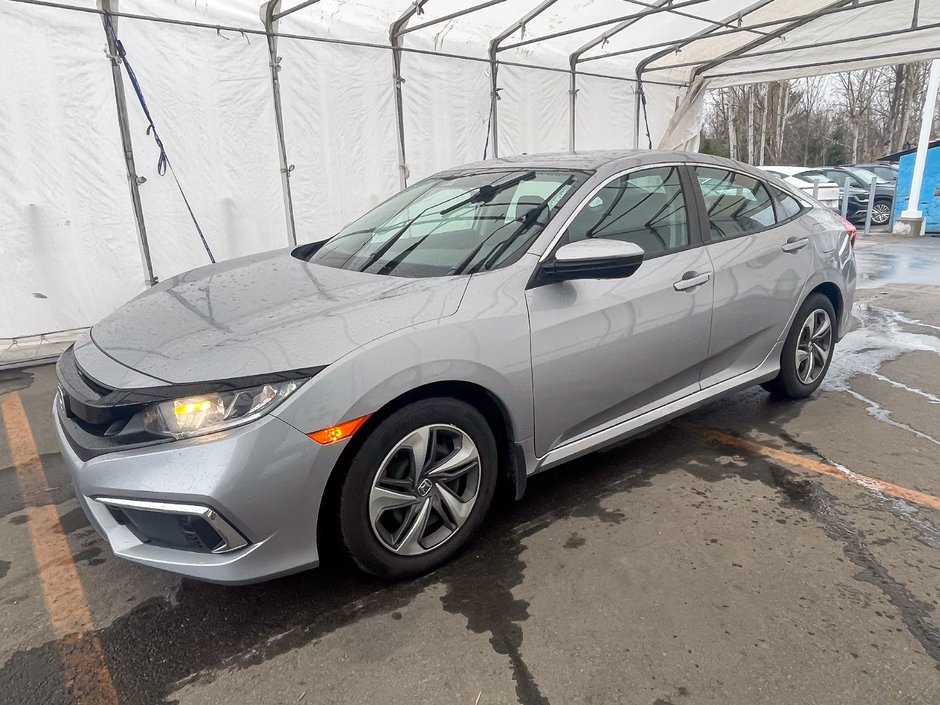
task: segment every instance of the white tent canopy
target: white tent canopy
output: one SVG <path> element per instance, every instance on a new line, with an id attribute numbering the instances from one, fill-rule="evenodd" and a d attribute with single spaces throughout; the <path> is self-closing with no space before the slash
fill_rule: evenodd
<path id="1" fill-rule="evenodd" d="M 118 92 L 103 19 L 106 9 L 136 75 L 176 176 L 217 260 L 323 238 L 408 182 L 454 164 L 513 153 L 639 147 L 696 147 L 705 89 L 940 57 L 940 3 L 935 0 L 368 0 L 287 0 L 259 9 L 258 0 L 60 0 L 3 0 L 0 11 L 0 339 L 88 326 L 146 287 L 148 256 L 154 276 L 162 279 L 207 262 L 207 256 L 172 174 L 158 175 L 158 148 L 146 131 L 148 123 L 126 74 Z"/>

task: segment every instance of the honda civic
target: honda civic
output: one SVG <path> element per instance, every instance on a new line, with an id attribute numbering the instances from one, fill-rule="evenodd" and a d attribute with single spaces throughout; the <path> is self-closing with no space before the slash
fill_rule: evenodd
<path id="1" fill-rule="evenodd" d="M 245 584 L 317 566 L 328 542 L 367 573 L 393 578 L 421 574 L 456 556 L 478 531 L 497 491 L 521 498 L 530 476 L 637 434 L 723 394 L 759 384 L 775 396 L 798 400 L 810 396 L 824 379 L 837 341 L 848 331 L 855 284 L 854 227 L 804 193 L 760 170 L 722 158 L 679 152 L 644 151 L 522 156 L 453 168 L 412 184 L 324 241 L 222 262 L 173 277 L 144 292 L 90 329 L 58 361 L 54 422 L 78 498 L 93 526 L 122 558 L 208 581 Z"/>

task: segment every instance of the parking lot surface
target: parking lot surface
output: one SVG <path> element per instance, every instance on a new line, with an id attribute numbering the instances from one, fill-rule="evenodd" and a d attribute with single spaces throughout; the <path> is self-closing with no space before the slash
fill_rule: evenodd
<path id="1" fill-rule="evenodd" d="M 404 703 L 642 704 L 756 703 L 940 703 L 940 257 L 940 239 L 904 240 L 878 236 L 859 241 L 858 256 L 862 279 L 855 310 L 855 328 L 839 346 L 823 390 L 804 402 L 776 402 L 758 387 L 724 398 L 633 441 L 533 477 L 524 500 L 494 505 L 482 536 L 463 556 L 429 576 L 401 583 L 382 583 L 334 565 L 257 586 L 234 588 L 198 583 L 116 559 L 87 523 L 73 495 L 53 434 L 50 409 L 56 384 L 52 365 L 0 373 L 0 666 L 0 703 L 27 704 Z"/>

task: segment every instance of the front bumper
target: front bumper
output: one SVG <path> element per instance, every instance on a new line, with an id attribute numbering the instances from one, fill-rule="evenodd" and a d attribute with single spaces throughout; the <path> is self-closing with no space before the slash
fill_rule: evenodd
<path id="1" fill-rule="evenodd" d="M 330 474 L 345 443 L 321 446 L 282 420 L 270 415 L 239 428 L 206 436 L 103 454 L 83 460 L 72 446 L 60 420 L 58 399 L 53 410 L 57 435 L 78 499 L 92 524 L 122 558 L 207 581 L 237 584 L 255 582 L 315 566 L 319 563 L 316 541 L 320 503 Z M 126 524 L 121 524 L 102 499 L 164 504 L 172 510 L 174 504 L 211 510 L 246 539 L 241 546 L 232 538 L 234 549 L 212 553 L 173 548 L 145 541 Z"/>

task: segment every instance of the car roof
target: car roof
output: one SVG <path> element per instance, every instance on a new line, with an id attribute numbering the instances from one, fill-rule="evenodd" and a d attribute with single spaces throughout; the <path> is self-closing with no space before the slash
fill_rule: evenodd
<path id="1" fill-rule="evenodd" d="M 776 172 L 788 175 L 789 176 L 794 176 L 802 172 L 812 169 L 811 167 L 778 166 L 776 165 L 764 165 L 758 168 L 763 170 Z"/>
<path id="2" fill-rule="evenodd" d="M 624 168 L 649 164 L 681 162 L 719 167 L 723 166 L 751 173 L 755 176 L 764 177 L 762 173 L 754 167 L 732 160 L 716 156 L 683 151 L 645 150 L 605 150 L 601 151 L 569 152 L 534 154 L 524 154 L 475 162 L 454 167 L 437 173 L 436 176 L 450 176 L 487 171 L 533 169 L 565 169 L 604 172 L 614 172 Z"/>

